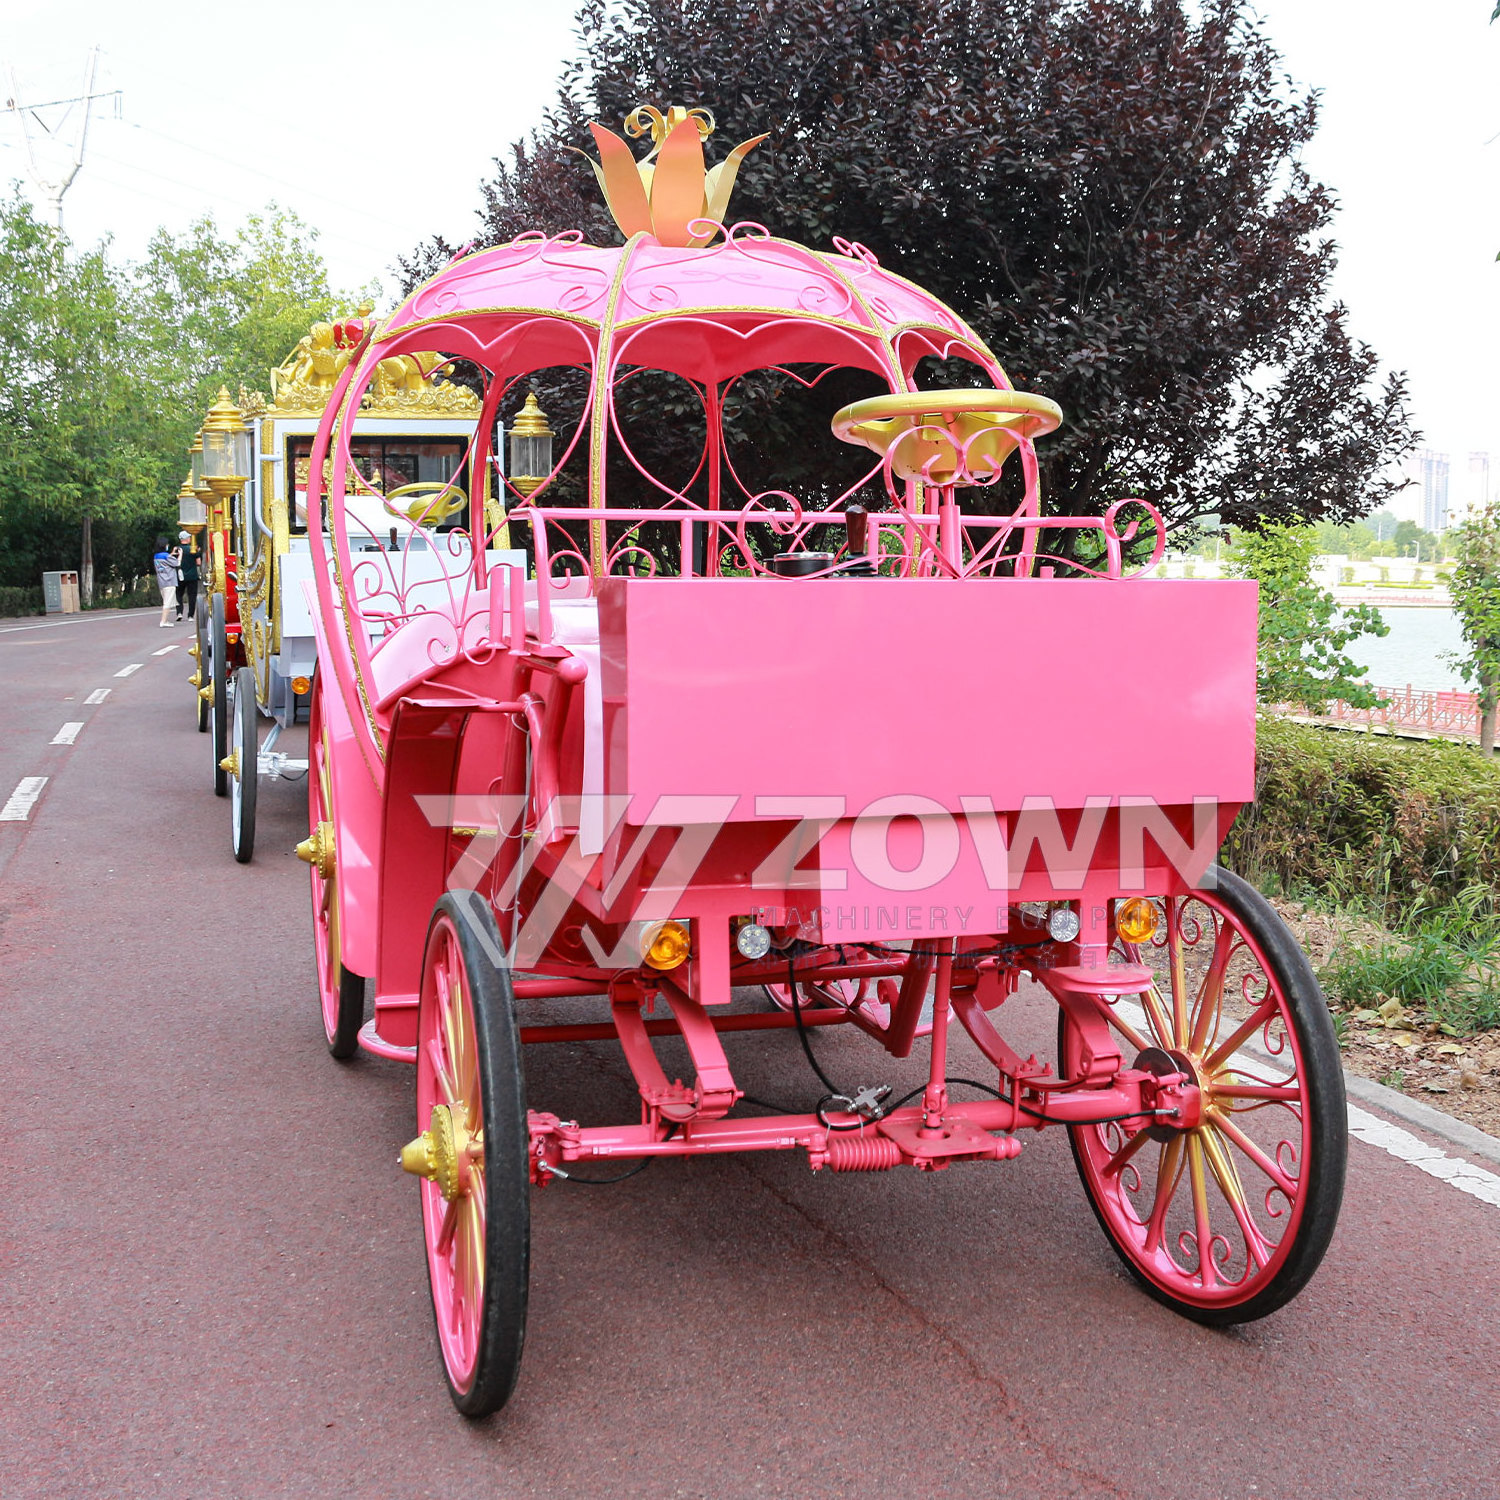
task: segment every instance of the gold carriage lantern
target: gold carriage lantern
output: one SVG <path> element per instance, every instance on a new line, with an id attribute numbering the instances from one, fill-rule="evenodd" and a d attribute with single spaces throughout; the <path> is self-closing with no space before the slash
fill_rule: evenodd
<path id="1" fill-rule="evenodd" d="M 251 469 L 251 434 L 243 419 L 243 414 L 230 397 L 226 387 L 221 387 L 217 400 L 207 415 L 202 432 L 202 472 L 205 483 L 218 497 L 228 498 L 239 492 L 248 481 Z"/>
<path id="2" fill-rule="evenodd" d="M 202 464 L 203 462 L 202 428 L 200 427 L 189 450 L 190 466 L 188 483 L 194 491 L 201 491 L 204 487 Z"/>
<path id="3" fill-rule="evenodd" d="M 179 518 L 179 525 L 184 528 L 195 529 L 203 527 L 207 519 L 205 506 L 193 483 L 193 476 L 191 472 L 185 476 L 178 494 Z"/>
<path id="4" fill-rule="evenodd" d="M 553 466 L 553 441 L 555 434 L 548 425 L 547 417 L 539 406 L 533 389 L 528 395 L 510 430 L 510 482 L 523 497 L 529 497 L 551 474 Z"/>

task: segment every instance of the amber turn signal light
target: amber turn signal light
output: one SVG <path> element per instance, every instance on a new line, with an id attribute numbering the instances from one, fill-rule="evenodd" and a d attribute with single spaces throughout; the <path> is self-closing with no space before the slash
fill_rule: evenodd
<path id="1" fill-rule="evenodd" d="M 677 968 L 689 957 L 691 949 L 690 931 L 687 925 L 673 920 L 668 920 L 648 925 L 642 935 L 643 962 L 654 969 L 666 971 Z"/>
<path id="2" fill-rule="evenodd" d="M 1159 916 L 1155 904 L 1147 898 L 1137 897 L 1118 904 L 1115 911 L 1116 932 L 1121 939 L 1132 944 L 1139 944 L 1149 941 L 1156 932 L 1159 922 Z"/>

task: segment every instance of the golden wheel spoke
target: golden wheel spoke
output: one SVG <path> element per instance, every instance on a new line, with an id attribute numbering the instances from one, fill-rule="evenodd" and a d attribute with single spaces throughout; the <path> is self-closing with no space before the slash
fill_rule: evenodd
<path id="1" fill-rule="evenodd" d="M 1183 1138 L 1175 1135 L 1165 1146 L 1159 1159 L 1156 1193 L 1151 1213 L 1146 1225 L 1144 1248 L 1149 1255 L 1160 1249 L 1163 1241 L 1165 1218 L 1183 1171 Z"/>
<path id="2" fill-rule="evenodd" d="M 1168 900 L 1167 905 L 1167 936 L 1172 1004 L 1172 1028 L 1170 1041 L 1164 1041 L 1162 1046 L 1182 1048 L 1187 1044 L 1189 1029 L 1186 970 L 1181 927 L 1182 903 Z"/>
<path id="3" fill-rule="evenodd" d="M 444 1204 L 444 1214 L 436 1244 L 438 1254 L 446 1256 L 452 1243 L 457 1223 L 457 1202 L 449 1202 Z"/>
<path id="4" fill-rule="evenodd" d="M 1275 999 L 1269 996 L 1203 1061 L 1203 1073 L 1210 1075 L 1221 1070 L 1242 1044 L 1268 1021 L 1278 1011 Z"/>
<path id="5" fill-rule="evenodd" d="M 1291 1201 L 1295 1200 L 1298 1190 L 1298 1184 L 1230 1119 L 1220 1111 L 1211 1111 L 1211 1124 L 1225 1137 L 1229 1140 Z"/>
<path id="6" fill-rule="evenodd" d="M 469 1267 L 469 1290 L 472 1300 L 470 1305 L 476 1308 L 482 1304 L 485 1277 L 484 1258 L 484 1224 L 474 1211 L 472 1202 L 463 1217 L 462 1232 L 468 1244 L 467 1256 Z"/>
<path id="7" fill-rule="evenodd" d="M 433 1068 L 435 1080 L 443 1097 L 438 1101 L 451 1107 L 458 1101 L 457 1086 L 437 1038 L 430 1038 L 427 1043 L 427 1054 Z"/>
<path id="8" fill-rule="evenodd" d="M 1196 1011 L 1192 1019 L 1192 1028 L 1189 1050 L 1200 1054 L 1212 1032 L 1212 1024 L 1222 1011 L 1224 980 L 1228 964 L 1238 940 L 1234 930 L 1227 922 L 1219 921 L 1214 939 L 1214 949 L 1199 992 Z"/>
<path id="9" fill-rule="evenodd" d="M 1173 1026 L 1158 986 L 1154 982 L 1149 989 L 1139 994 L 1150 1025 L 1156 1039 L 1155 1045 L 1162 1049 L 1169 1049 L 1174 1045 Z"/>
<path id="10" fill-rule="evenodd" d="M 1201 1131 L 1201 1144 L 1210 1169 L 1239 1225 L 1248 1255 L 1258 1269 L 1263 1270 L 1269 1263 L 1273 1249 L 1251 1217 L 1245 1195 L 1232 1160 L 1216 1130 L 1210 1125 Z"/>
<path id="11" fill-rule="evenodd" d="M 1216 1084 L 1211 1085 L 1214 1097 L 1249 1099 L 1271 1102 L 1302 1102 L 1302 1093 L 1299 1084 L 1238 1083 L 1230 1084 Z"/>
<path id="12" fill-rule="evenodd" d="M 1211 1252 L 1213 1232 L 1209 1211 L 1203 1147 L 1197 1131 L 1187 1137 L 1187 1149 L 1199 1262 L 1199 1277 L 1202 1288 L 1207 1291 L 1215 1278 Z"/>
<path id="13" fill-rule="evenodd" d="M 472 1283 L 472 1274 L 469 1267 L 470 1239 L 460 1218 L 457 1201 L 449 1206 L 454 1210 L 455 1230 L 452 1238 L 450 1316 L 450 1333 L 456 1337 L 459 1333 Z"/>

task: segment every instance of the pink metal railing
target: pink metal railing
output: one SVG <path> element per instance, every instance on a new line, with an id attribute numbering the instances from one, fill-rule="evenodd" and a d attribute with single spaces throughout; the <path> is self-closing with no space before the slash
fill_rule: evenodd
<path id="1" fill-rule="evenodd" d="M 1478 739 L 1479 730 L 1479 709 L 1477 695 L 1468 692 L 1420 690 L 1408 685 L 1403 688 L 1376 687 L 1372 690 L 1386 702 L 1383 707 L 1359 708 L 1343 703 L 1332 703 L 1319 717 L 1334 721 L 1384 726 L 1393 729 L 1419 730 L 1446 737 Z"/>

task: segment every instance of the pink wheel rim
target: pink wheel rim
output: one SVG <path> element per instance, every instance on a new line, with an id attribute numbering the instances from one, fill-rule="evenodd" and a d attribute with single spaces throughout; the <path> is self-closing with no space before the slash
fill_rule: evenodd
<path id="1" fill-rule="evenodd" d="M 1129 1064 L 1135 1052 L 1156 1048 L 1187 1060 L 1197 1076 L 1206 1100 L 1201 1125 L 1156 1140 L 1144 1130 L 1131 1135 L 1119 1122 L 1076 1131 L 1080 1159 L 1100 1213 L 1139 1271 L 1174 1299 L 1203 1308 L 1235 1306 L 1270 1284 L 1295 1245 L 1306 1197 L 1310 1126 L 1304 1062 L 1288 1001 L 1257 943 L 1214 898 L 1202 893 L 1156 903 L 1165 921 L 1153 945 L 1122 945 L 1128 959 L 1157 968 L 1159 984 L 1131 999 L 1146 1013 L 1140 1028 L 1112 1002 L 1113 1020 Z"/>
<path id="2" fill-rule="evenodd" d="M 436 1105 L 450 1110 L 461 1143 L 458 1191 L 446 1201 L 438 1183 L 426 1178 L 421 1183 L 422 1214 L 435 1316 L 443 1359 L 454 1388 L 462 1394 L 473 1384 L 482 1328 L 485 1281 L 486 1209 L 482 1100 L 473 1006 L 463 967 L 457 933 L 449 916 L 439 915 L 430 934 L 424 968 L 418 1026 L 417 1099 L 419 1128 L 428 1129 Z"/>

